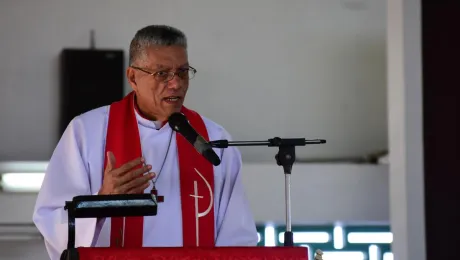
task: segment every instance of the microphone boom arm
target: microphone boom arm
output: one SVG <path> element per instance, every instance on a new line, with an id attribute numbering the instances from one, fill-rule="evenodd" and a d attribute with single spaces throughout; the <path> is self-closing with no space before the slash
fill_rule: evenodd
<path id="1" fill-rule="evenodd" d="M 292 138 L 284 139 L 277 137 L 263 141 L 238 141 L 218 140 L 209 142 L 210 145 L 215 148 L 227 148 L 230 146 L 258 146 L 279 147 L 279 150 L 275 157 L 277 164 L 283 167 L 284 171 L 285 179 L 286 219 L 286 230 L 284 234 L 284 246 L 293 246 L 294 242 L 291 226 L 291 177 L 292 167 L 296 159 L 295 152 L 295 146 L 303 146 L 311 144 L 323 144 L 327 141 L 323 139 L 318 139 L 308 140 L 304 138 Z"/>
<path id="2" fill-rule="evenodd" d="M 239 141 L 217 140 L 209 142 L 210 145 L 215 148 L 227 148 L 230 146 L 266 146 L 271 147 L 292 146 L 303 146 L 311 144 L 322 144 L 327 142 L 323 139 L 318 139 L 308 140 L 304 138 L 292 138 L 284 139 L 277 137 L 263 141 Z"/>

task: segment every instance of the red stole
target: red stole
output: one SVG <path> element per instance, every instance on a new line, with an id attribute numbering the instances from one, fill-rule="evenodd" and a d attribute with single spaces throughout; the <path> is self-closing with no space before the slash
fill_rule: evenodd
<path id="1" fill-rule="evenodd" d="M 180 185 L 182 216 L 183 242 L 183 247 L 213 247 L 215 240 L 214 203 L 214 174 L 212 164 L 205 160 L 183 136 L 177 133 L 176 138 L 178 153 L 178 160 L 180 176 Z M 105 151 L 112 151 L 116 160 L 116 168 L 130 161 L 142 156 L 138 126 L 134 108 L 134 92 L 132 92 L 120 101 L 111 104 L 110 108 Z M 111 218 L 111 232 L 110 247 L 126 247 L 130 248 L 143 246 L 143 217 Z M 206 127 L 200 115 L 196 112 L 183 107 L 181 111 L 187 118 L 192 126 L 207 140 L 209 139 Z M 104 170 L 108 161 L 105 155 Z M 158 214 L 167 214 L 159 209 Z M 161 187 L 156 187 L 159 191 L 161 196 Z M 166 196 L 164 204 L 169 202 Z M 158 236 L 165 236 L 169 234 L 158 234 Z M 198 203 L 198 210 L 194 207 Z M 166 176 L 170 173 L 162 173 Z"/>

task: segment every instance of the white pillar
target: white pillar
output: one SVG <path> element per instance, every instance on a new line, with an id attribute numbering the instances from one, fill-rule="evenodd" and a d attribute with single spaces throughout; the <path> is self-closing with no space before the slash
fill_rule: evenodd
<path id="1" fill-rule="evenodd" d="M 388 104 L 390 167 L 390 181 L 389 185 L 390 193 L 390 222 L 394 237 L 392 247 L 395 260 L 426 260 L 425 247 L 425 234 L 423 152 L 422 96 L 421 35 L 421 5 L 420 0 L 388 0 L 387 13 L 387 49 L 388 61 L 387 65 L 388 73 Z"/>

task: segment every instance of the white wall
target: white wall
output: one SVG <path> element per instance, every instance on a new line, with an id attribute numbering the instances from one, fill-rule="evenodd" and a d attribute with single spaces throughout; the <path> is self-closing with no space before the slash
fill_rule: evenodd
<path id="1" fill-rule="evenodd" d="M 388 167 L 384 165 L 325 164 L 300 164 L 294 165 L 291 178 L 292 206 L 292 224 L 330 223 L 337 222 L 350 223 L 388 223 L 389 216 L 388 203 Z M 266 164 L 250 164 L 244 166 L 243 177 L 252 209 L 256 220 L 261 223 L 272 222 L 279 224 L 285 224 L 285 213 L 284 176 L 282 167 L 268 163 Z"/>
<path id="2" fill-rule="evenodd" d="M 33 240 L 31 241 L 26 241 L 26 246 L 24 243 L 12 242 L 0 242 L 0 259 L 3 260 L 49 260 L 48 253 L 47 255 L 46 249 L 42 240 Z"/>
<path id="3" fill-rule="evenodd" d="M 290 137 L 323 138 L 329 140 L 326 145 L 298 149 L 298 156 L 314 158 L 359 156 L 387 148 L 385 69 L 385 1 L 377 0 L 291 0 L 286 3 L 273 0 L 245 1 L 177 0 L 163 1 L 141 0 L 85 0 L 73 1 L 51 0 L 3 0 L 0 4 L 0 60 L 0 90 L 0 120 L 1 124 L 0 147 L 0 160 L 48 160 L 57 140 L 58 74 L 58 55 L 63 47 L 89 47 L 89 30 L 96 29 L 96 47 L 127 49 L 130 41 L 136 30 L 148 24 L 163 23 L 174 25 L 185 31 L 189 38 L 191 63 L 200 71 L 192 83 L 186 104 L 225 126 L 236 140 L 264 140 L 275 136 Z M 243 154 L 245 161 L 272 161 L 273 149 L 245 148 Z"/>
<path id="4" fill-rule="evenodd" d="M 422 25 L 422 13 L 420 0 L 388 0 L 388 13 L 388 102 L 392 105 L 388 107 L 389 115 L 389 132 L 390 158 L 391 164 L 389 168 L 390 213 L 391 226 L 394 236 L 393 250 L 395 259 L 412 259 L 423 260 L 427 259 L 425 247 L 425 213 L 424 190 L 423 127 L 422 47 L 421 31 Z"/>

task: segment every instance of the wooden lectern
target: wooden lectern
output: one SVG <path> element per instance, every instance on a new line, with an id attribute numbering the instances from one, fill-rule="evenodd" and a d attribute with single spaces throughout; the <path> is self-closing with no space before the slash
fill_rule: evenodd
<path id="1" fill-rule="evenodd" d="M 133 248 L 126 249 L 122 248 L 107 248 L 101 247 L 89 248 L 75 247 L 75 218 L 82 218 L 126 217 L 135 216 L 153 216 L 157 214 L 158 197 L 154 194 L 140 194 L 136 195 L 109 195 L 77 196 L 71 201 L 66 202 L 65 208 L 68 212 L 68 242 L 67 249 L 61 254 L 61 260 L 125 260 L 182 259 L 249 259 L 253 260 L 262 259 L 275 259 L 308 260 L 308 248 L 304 247 L 220 247 L 205 248 L 201 247 L 193 248 L 175 247 L 159 248 L 155 247 Z"/>

